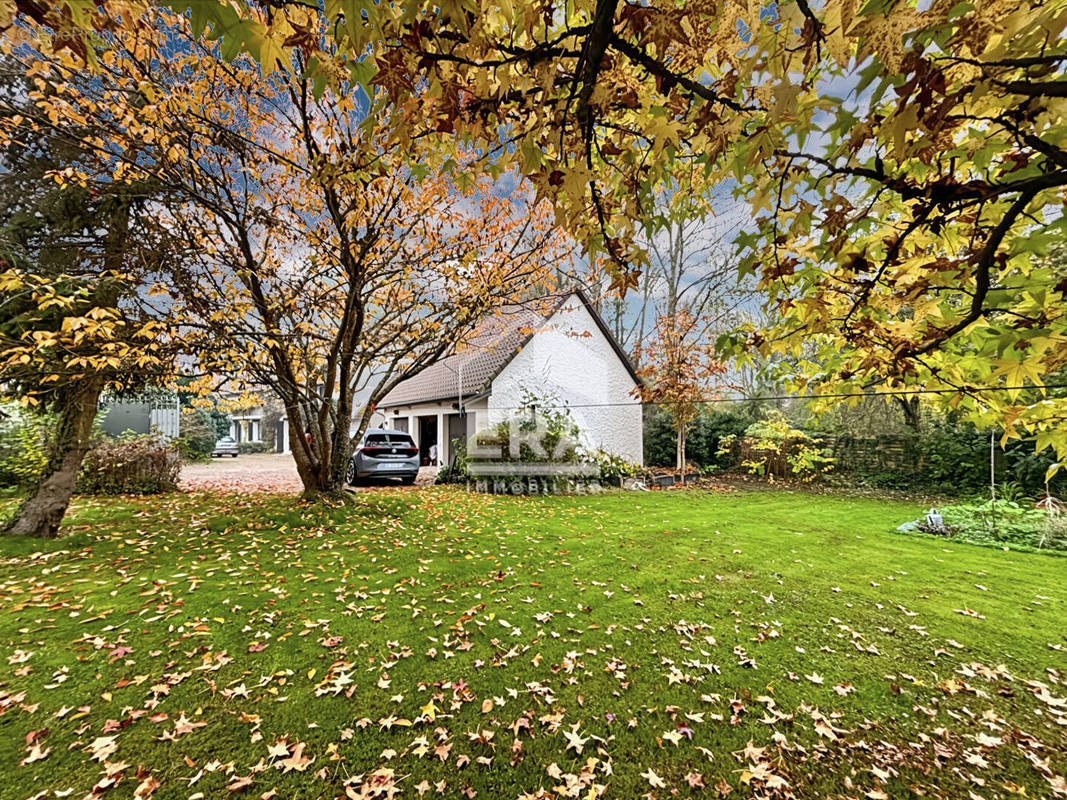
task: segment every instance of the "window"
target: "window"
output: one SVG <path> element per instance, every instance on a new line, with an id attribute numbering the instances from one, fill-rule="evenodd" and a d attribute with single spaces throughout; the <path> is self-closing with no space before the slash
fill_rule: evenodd
<path id="1" fill-rule="evenodd" d="M 369 434 L 365 440 L 365 444 L 381 446 L 384 445 L 400 445 L 414 447 L 414 441 L 409 435 L 403 434 Z"/>

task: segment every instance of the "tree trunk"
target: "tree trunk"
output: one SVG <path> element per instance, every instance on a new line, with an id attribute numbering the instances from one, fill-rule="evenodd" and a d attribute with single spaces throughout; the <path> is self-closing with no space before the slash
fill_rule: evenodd
<path id="1" fill-rule="evenodd" d="M 323 484 L 324 493 L 330 495 L 338 495 L 344 492 L 345 486 L 345 478 L 351 447 L 348 427 L 347 425 L 342 429 L 339 424 L 332 432 L 331 459 L 324 467 Z M 339 415 L 339 419 L 348 419 L 349 417 Z"/>
<path id="2" fill-rule="evenodd" d="M 902 410 L 905 424 L 917 433 L 920 432 L 921 424 L 921 420 L 919 399 L 919 395 L 912 395 L 906 398 L 898 395 L 894 395 L 894 399 L 898 402 Z"/>
<path id="3" fill-rule="evenodd" d="M 296 403 L 286 403 L 286 415 L 290 428 L 290 448 L 303 488 L 303 497 L 315 497 L 323 492 L 322 478 L 322 466 L 314 440 L 308 441 L 308 432 L 312 430 L 304 420 Z"/>
<path id="4" fill-rule="evenodd" d="M 676 454 L 676 466 L 684 475 L 686 462 L 686 432 L 684 427 L 678 429 L 677 433 Z"/>
<path id="5" fill-rule="evenodd" d="M 336 428 L 328 430 L 329 437 L 328 448 L 324 448 L 315 438 L 318 426 L 305 427 L 300 414 L 293 408 L 287 407 L 287 417 L 291 429 L 290 447 L 303 488 L 302 496 L 309 499 L 321 496 L 339 496 L 344 490 L 344 483 L 350 445 L 347 429 Z M 312 441 L 308 442 L 306 433 L 310 430 L 312 434 Z M 328 459 L 322 456 L 324 449 L 330 453 Z"/>
<path id="6" fill-rule="evenodd" d="M 326 466 L 325 483 L 326 494 L 339 495 L 345 491 L 345 474 L 352 451 L 351 428 L 353 413 L 353 393 L 349 387 L 350 363 L 347 358 L 341 366 L 340 372 L 342 389 L 337 400 L 331 438 L 330 459 Z"/>
<path id="7" fill-rule="evenodd" d="M 85 454 L 91 447 L 92 430 L 106 378 L 98 372 L 69 383 L 59 396 L 55 405 L 59 412 L 59 420 L 52 445 L 52 452 L 41 478 L 31 494 L 23 503 L 16 514 L 0 532 L 10 534 L 54 538 L 70 502 Z M 101 307 L 116 308 L 122 288 L 122 269 L 130 218 L 130 200 L 120 191 L 114 198 L 115 204 L 111 210 L 104 247 L 103 268 L 107 276 L 97 281 L 93 294 L 94 303 Z"/>
<path id="8" fill-rule="evenodd" d="M 32 493 L 23 503 L 14 517 L 6 526 L 3 532 L 9 534 L 51 538 L 55 537 L 69 504 L 84 457 L 91 445 L 92 430 L 103 384 L 100 379 L 90 378 L 83 387 L 77 388 L 62 406 L 51 455 L 42 477 Z"/>

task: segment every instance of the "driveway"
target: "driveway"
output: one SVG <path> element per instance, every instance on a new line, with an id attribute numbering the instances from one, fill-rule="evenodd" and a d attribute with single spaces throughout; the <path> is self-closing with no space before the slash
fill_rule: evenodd
<path id="1" fill-rule="evenodd" d="M 180 480 L 180 487 L 186 491 L 211 491 L 242 494 L 263 493 L 301 493 L 302 486 L 291 454 L 265 454 L 241 455 L 237 458 L 227 458 L 213 459 L 209 462 L 188 464 L 183 467 Z M 416 481 L 416 486 L 432 485 L 436 476 L 436 468 L 422 468 Z M 361 487 L 358 491 L 372 491 L 380 487 Z"/>

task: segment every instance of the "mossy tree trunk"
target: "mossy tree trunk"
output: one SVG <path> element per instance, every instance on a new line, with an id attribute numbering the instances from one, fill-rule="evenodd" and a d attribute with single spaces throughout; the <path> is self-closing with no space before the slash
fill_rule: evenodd
<path id="1" fill-rule="evenodd" d="M 91 445 L 93 427 L 103 383 L 101 379 L 90 379 L 74 390 L 65 398 L 60 409 L 58 424 L 53 438 L 51 455 L 40 480 L 3 531 L 9 534 L 51 538 L 55 537 L 72 497 L 83 460 Z"/>

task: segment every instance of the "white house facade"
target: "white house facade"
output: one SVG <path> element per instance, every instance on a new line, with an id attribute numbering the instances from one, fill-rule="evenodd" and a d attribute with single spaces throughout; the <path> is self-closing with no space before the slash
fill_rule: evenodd
<path id="1" fill-rule="evenodd" d="M 377 406 L 372 425 L 407 430 L 416 440 L 425 464 L 435 452 L 437 465 L 447 465 L 455 458 L 455 442 L 529 410 L 529 397 L 569 409 L 586 447 L 603 450 L 640 465 L 643 460 L 642 407 L 634 391 L 640 383 L 628 358 L 584 293 L 578 290 L 509 307 L 482 323 L 462 348 L 395 387 Z"/>

